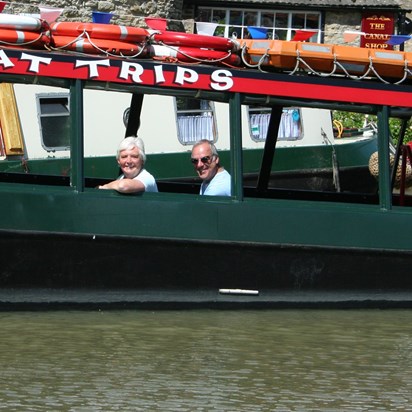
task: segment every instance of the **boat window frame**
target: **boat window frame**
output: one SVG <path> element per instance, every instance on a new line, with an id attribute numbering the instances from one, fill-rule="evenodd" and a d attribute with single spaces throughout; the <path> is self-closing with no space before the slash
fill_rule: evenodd
<path id="1" fill-rule="evenodd" d="M 41 143 L 42 147 L 48 152 L 65 151 L 70 150 L 70 126 L 71 122 L 70 119 L 71 115 L 70 106 L 70 91 L 66 92 L 60 92 L 40 93 L 36 93 L 35 97 L 36 99 L 36 105 L 39 128 Z M 45 128 L 42 119 L 46 118 L 61 118 L 59 119 L 65 118 L 65 125 L 60 129 L 64 131 L 64 127 L 68 128 L 67 130 L 66 139 L 68 143 L 65 145 L 54 145 L 52 146 L 48 145 L 44 135 L 44 130 Z M 58 100 L 61 99 L 65 99 L 66 101 L 64 105 L 66 109 L 66 112 L 52 113 L 44 113 L 42 101 L 51 100 Z"/>
<path id="2" fill-rule="evenodd" d="M 174 103 L 174 108 L 176 123 L 177 136 L 179 143 L 185 146 L 191 146 L 201 139 L 207 139 L 214 143 L 216 143 L 218 139 L 218 132 L 216 116 L 215 102 L 211 100 L 190 98 L 183 96 L 174 97 L 173 99 Z M 201 132 L 200 135 L 189 138 L 185 137 L 182 132 L 182 127 L 181 120 L 185 120 L 182 118 L 187 116 L 187 120 L 196 116 L 197 120 L 209 119 L 211 124 L 207 126 L 208 133 Z M 200 107 L 203 102 L 207 102 L 210 108 L 188 109 L 178 109 L 178 99 L 184 99 L 187 101 L 198 101 Z"/>
<path id="3" fill-rule="evenodd" d="M 270 107 L 259 107 L 247 106 L 247 115 L 249 131 L 250 137 L 252 141 L 257 142 L 264 142 L 266 141 L 267 127 L 269 122 L 271 111 Z M 291 110 L 294 117 L 294 112 L 297 111 L 298 120 L 293 117 L 293 121 L 299 122 L 298 126 L 299 132 L 298 136 L 293 135 L 289 136 L 282 135 L 280 130 L 277 137 L 277 141 L 296 141 L 304 139 L 304 130 L 302 120 L 302 115 L 301 108 L 297 107 L 285 107 L 283 110 L 283 115 L 287 115 Z M 267 114 L 268 118 L 266 128 L 263 126 L 264 133 L 256 129 L 252 123 L 252 112 L 264 112 L 258 114 Z M 285 123 L 285 129 L 287 126 Z"/>

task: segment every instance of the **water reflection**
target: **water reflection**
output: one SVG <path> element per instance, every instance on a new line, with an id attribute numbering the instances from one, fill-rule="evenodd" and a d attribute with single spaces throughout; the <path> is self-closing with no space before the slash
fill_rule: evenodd
<path id="1" fill-rule="evenodd" d="M 411 410 L 412 398 L 412 311 L 303 311 L 219 311 L 155 312 L 135 311 L 113 312 L 77 312 L 1 313 L 0 363 L 2 382 L 0 389 L 0 408 L 9 411 L 253 411 L 342 411 L 397 411 Z"/>

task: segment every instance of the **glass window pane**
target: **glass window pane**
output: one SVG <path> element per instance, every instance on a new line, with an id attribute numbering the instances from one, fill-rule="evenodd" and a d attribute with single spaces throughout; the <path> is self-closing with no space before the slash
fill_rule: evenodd
<path id="1" fill-rule="evenodd" d="M 226 11 L 224 10 L 216 10 L 214 9 L 212 13 L 212 22 L 222 24 L 226 24 Z"/>
<path id="2" fill-rule="evenodd" d="M 305 14 L 301 13 L 293 13 L 292 16 L 292 28 L 296 29 L 300 29 L 305 28 Z"/>
<path id="3" fill-rule="evenodd" d="M 69 117 L 53 116 L 55 117 L 42 117 L 41 121 L 42 141 L 44 147 L 48 150 L 62 150 L 70 148 L 70 128 Z"/>
<path id="4" fill-rule="evenodd" d="M 229 28 L 229 32 L 228 34 L 230 37 L 234 35 L 238 38 L 242 38 L 243 36 L 243 31 L 242 27 L 243 19 L 243 12 L 241 11 L 235 10 L 231 10 L 229 16 L 229 24 L 231 25 Z"/>
<path id="5" fill-rule="evenodd" d="M 246 12 L 244 16 L 244 25 L 247 26 L 257 26 L 258 24 L 258 16 L 257 12 Z"/>
<path id="6" fill-rule="evenodd" d="M 46 115 L 67 114 L 69 111 L 67 104 L 68 106 L 68 99 L 66 98 L 51 98 L 49 99 L 41 99 L 40 103 L 41 113 L 42 115 Z"/>
<path id="7" fill-rule="evenodd" d="M 242 24 L 242 22 L 243 12 L 238 10 L 231 10 L 229 14 L 229 24 L 232 25 L 236 25 L 241 26 Z"/>
<path id="8" fill-rule="evenodd" d="M 262 13 L 261 18 L 261 26 L 264 27 L 269 28 L 273 28 L 274 26 L 274 14 L 272 13 Z"/>
<path id="9" fill-rule="evenodd" d="M 211 22 L 220 24 L 218 25 L 214 33 L 215 36 L 227 36 L 229 35 L 225 32 L 226 26 L 226 10 L 215 9 L 212 11 L 212 15 Z"/>
<path id="10" fill-rule="evenodd" d="M 275 28 L 278 29 L 287 29 L 288 27 L 288 14 L 286 13 L 276 13 L 275 22 Z"/>
<path id="11" fill-rule="evenodd" d="M 69 94 L 61 95 L 55 95 L 51 94 L 43 95 L 39 94 L 37 97 L 37 103 L 39 119 L 39 125 L 42 144 L 45 149 L 50 151 L 63 150 L 67 150 L 70 146 L 70 119 L 69 98 Z"/>
<path id="12" fill-rule="evenodd" d="M 211 22 L 212 20 L 212 11 L 211 9 L 199 8 L 199 10 L 198 21 L 203 22 Z"/>
<path id="13" fill-rule="evenodd" d="M 176 104 L 177 110 L 178 112 L 185 111 L 197 111 L 204 110 L 206 109 L 211 110 L 211 102 L 204 100 L 195 99 L 182 97 L 178 97 L 177 99 L 176 97 Z"/>
<path id="14" fill-rule="evenodd" d="M 287 40 L 288 32 L 287 30 L 275 30 L 275 35 L 274 39 L 279 40 Z"/>
<path id="15" fill-rule="evenodd" d="M 319 15 L 315 14 L 307 14 L 306 17 L 306 28 L 311 29 L 318 29 L 319 27 Z"/>

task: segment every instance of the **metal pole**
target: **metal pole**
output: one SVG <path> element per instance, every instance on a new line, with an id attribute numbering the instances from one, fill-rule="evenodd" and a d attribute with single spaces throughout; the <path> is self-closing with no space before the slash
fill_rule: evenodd
<path id="1" fill-rule="evenodd" d="M 387 106 L 383 106 L 378 109 L 377 115 L 378 131 L 378 145 L 379 177 L 379 200 L 381 209 L 386 210 L 392 209 L 392 199 L 391 178 L 389 144 L 389 110 Z"/>
<path id="2" fill-rule="evenodd" d="M 235 93 L 230 96 L 229 103 L 230 141 L 230 148 L 231 146 L 230 155 L 231 165 L 232 187 L 232 196 L 240 201 L 243 200 L 243 167 L 242 144 L 241 110 L 240 93 Z"/>
<path id="3" fill-rule="evenodd" d="M 70 183 L 72 188 L 78 192 L 84 192 L 84 148 L 83 133 L 84 129 L 83 108 L 83 82 L 77 78 L 70 84 L 70 112 L 71 116 L 70 131 L 70 160 L 71 168 Z"/>
<path id="4" fill-rule="evenodd" d="M 125 134 L 125 137 L 132 136 L 137 136 L 137 132 L 139 128 L 140 124 L 140 118 L 143 102 L 144 94 L 138 94 L 134 93 L 132 96 L 129 114 L 128 122 Z"/>
<path id="5" fill-rule="evenodd" d="M 271 110 L 271 114 L 269 122 L 262 161 L 257 183 L 257 189 L 259 192 L 263 192 L 267 190 L 270 179 L 271 171 L 278 135 L 281 119 L 283 107 L 279 106 L 273 106 Z"/>

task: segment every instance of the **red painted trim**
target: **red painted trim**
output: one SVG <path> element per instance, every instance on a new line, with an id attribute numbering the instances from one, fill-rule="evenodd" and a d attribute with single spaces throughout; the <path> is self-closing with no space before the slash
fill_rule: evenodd
<path id="1" fill-rule="evenodd" d="M 0 49 L 0 79 L 2 73 L 43 76 L 129 84 L 154 85 L 161 87 L 183 88 L 222 91 L 327 101 L 335 101 L 408 107 L 412 107 L 412 87 L 408 85 L 389 85 L 376 81 L 354 81 L 347 79 L 324 78 L 312 76 L 294 76 L 264 73 L 248 69 L 234 69 L 223 67 L 161 63 L 148 59 L 135 60 L 95 57 L 81 57 L 71 54 L 38 52 Z"/>
<path id="2" fill-rule="evenodd" d="M 296 83 L 277 81 L 270 81 L 260 80 L 255 84 L 251 84 L 250 80 L 244 79 L 235 79 L 234 87 L 230 90 L 237 92 L 274 95 L 285 97 L 332 101 L 361 103 L 362 104 L 371 104 L 397 106 L 408 107 L 412 107 L 412 90 L 404 91 L 403 86 L 398 86 L 398 90 L 365 89 L 363 88 L 339 86 L 325 85 L 306 83 Z"/>

